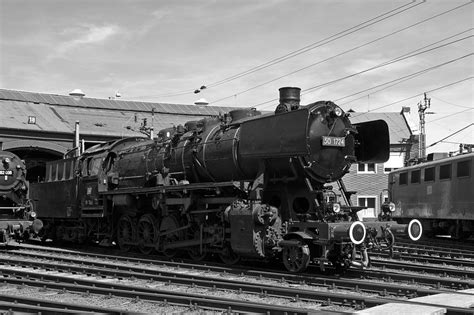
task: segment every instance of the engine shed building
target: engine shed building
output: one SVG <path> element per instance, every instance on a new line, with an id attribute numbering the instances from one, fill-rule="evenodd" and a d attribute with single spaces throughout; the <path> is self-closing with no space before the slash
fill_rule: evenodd
<path id="1" fill-rule="evenodd" d="M 88 98 L 79 96 L 59 95 L 0 89 L 0 143 L 3 150 L 11 151 L 27 161 L 28 179 L 34 180 L 44 173 L 45 162 L 60 158 L 76 146 L 75 140 L 76 122 L 78 122 L 81 145 L 86 148 L 97 143 L 125 137 L 141 136 L 145 137 L 150 132 L 152 126 L 155 135 L 159 130 L 183 124 L 188 121 L 197 120 L 227 112 L 235 108 L 211 106 L 204 106 L 117 100 L 113 99 L 106 99 Z"/>
<path id="2" fill-rule="evenodd" d="M 82 145 L 86 148 L 94 144 L 119 138 L 135 136 L 145 136 L 153 128 L 155 136 L 159 130 L 179 125 L 189 121 L 222 114 L 236 108 L 230 107 L 204 106 L 117 100 L 113 99 L 101 99 L 76 96 L 49 94 L 0 89 L 0 147 L 16 154 L 27 161 L 28 178 L 33 181 L 40 180 L 45 171 L 45 162 L 60 158 L 75 147 L 75 139 L 76 121 L 79 125 L 79 132 Z M 350 118 L 353 123 L 381 119 L 385 120 L 389 125 L 391 154 L 389 162 L 378 164 L 358 164 L 352 166 L 349 173 L 344 178 L 346 188 L 351 191 L 358 191 L 351 198 L 353 205 L 369 206 L 367 210 L 358 213 L 365 217 L 375 217 L 380 204 L 386 194 L 380 194 L 387 185 L 389 171 L 403 166 L 417 150 L 417 138 L 413 134 L 403 110 L 401 112 L 378 113 L 374 112 L 352 112 Z"/>

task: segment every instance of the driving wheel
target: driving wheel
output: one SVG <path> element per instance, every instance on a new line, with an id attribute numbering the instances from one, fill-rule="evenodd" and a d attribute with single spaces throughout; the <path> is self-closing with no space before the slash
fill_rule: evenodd
<path id="1" fill-rule="evenodd" d="M 131 243 L 135 242 L 136 228 L 135 224 L 130 216 L 126 215 L 122 215 L 119 219 L 117 227 L 117 242 L 119 246 L 122 251 L 129 251 L 133 245 Z"/>
<path id="2" fill-rule="evenodd" d="M 150 254 L 153 250 L 155 246 L 155 242 L 157 241 L 158 237 L 158 230 L 157 219 L 151 214 L 145 214 L 139 219 L 137 228 L 139 245 L 139 249 L 142 253 L 146 254 Z"/>

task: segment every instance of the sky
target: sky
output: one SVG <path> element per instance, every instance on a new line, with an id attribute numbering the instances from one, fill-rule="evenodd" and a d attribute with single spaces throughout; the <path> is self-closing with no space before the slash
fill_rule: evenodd
<path id="1" fill-rule="evenodd" d="M 470 0 L 385 1 L 367 0 L 235 0 L 231 1 L 203 0 L 74 0 L 0 0 L 0 88 L 65 95 L 79 87 L 88 97 L 107 98 L 120 93 L 120 99 L 179 104 L 192 104 L 203 97 L 212 106 L 255 107 L 260 110 L 274 110 L 278 102 L 278 88 L 292 85 L 302 89 L 301 104 L 307 104 L 320 100 L 333 100 L 345 110 L 385 112 L 399 112 L 402 107 L 410 107 L 411 119 L 418 130 L 418 108 L 425 92 L 430 100 L 430 108 L 425 110 L 427 146 L 446 138 L 446 140 L 428 148 L 427 152 L 456 151 L 461 143 L 474 143 L 473 108 L 473 31 L 474 3 Z"/>

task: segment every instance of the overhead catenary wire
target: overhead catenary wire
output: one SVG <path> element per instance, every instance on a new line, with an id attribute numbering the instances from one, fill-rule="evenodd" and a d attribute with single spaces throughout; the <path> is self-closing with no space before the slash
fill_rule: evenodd
<path id="1" fill-rule="evenodd" d="M 259 84 L 225 97 L 221 98 L 217 100 L 213 101 L 214 104 L 234 97 L 256 89 L 263 86 L 281 79 L 302 71 L 323 63 L 351 52 L 374 43 L 381 40 L 389 37 L 414 27 L 431 20 L 448 13 L 461 7 L 465 5 L 464 5 L 448 10 L 432 16 L 410 25 L 402 28 L 380 37 L 337 54 L 317 62 L 290 72 Z M 460 35 L 464 33 L 469 32 L 473 30 L 473 28 L 469 29 L 461 32 L 450 36 L 439 41 L 433 43 L 424 47 L 427 47 Z M 400 56 L 399 58 L 404 57 Z"/>
<path id="2" fill-rule="evenodd" d="M 407 3 L 363 22 L 318 41 L 286 54 L 244 71 L 212 83 L 206 85 L 207 88 L 217 86 L 243 76 L 260 70 L 298 55 L 315 48 L 314 46 L 329 40 L 333 41 L 342 37 L 341 34 L 347 33 L 346 36 L 366 27 L 370 26 L 413 8 L 424 3 L 424 1 L 416 3 L 412 1 Z M 160 94 L 137 96 L 134 98 L 157 97 L 165 97 L 185 95 L 194 93 L 194 89 L 187 89 L 180 91 Z M 356 29 L 356 30 L 349 33 L 346 32 Z M 332 38 L 338 36 L 340 37 L 333 39 Z"/>
<path id="3" fill-rule="evenodd" d="M 474 123 L 471 123 L 466 126 L 447 136 L 442 139 L 435 142 L 426 147 L 427 148 L 431 147 L 435 145 L 444 141 L 444 140 L 449 138 L 453 136 L 474 125 Z"/>
<path id="4" fill-rule="evenodd" d="M 442 45 L 427 50 L 409 55 L 402 58 L 398 57 L 389 61 L 381 63 L 377 65 L 355 73 L 346 76 L 315 86 L 305 89 L 302 95 L 309 93 L 309 92 L 341 81 L 373 70 L 390 65 L 397 62 L 423 54 L 447 45 L 452 43 Z M 471 53 L 449 61 L 446 63 L 449 63 L 474 55 Z M 472 35 L 462 39 L 463 40 L 474 36 Z M 458 40 L 451 43 L 461 41 Z M 445 63 L 439 64 L 444 65 Z"/>
<path id="5" fill-rule="evenodd" d="M 307 93 L 316 89 L 324 87 L 358 75 L 399 61 L 418 55 L 427 51 L 419 52 L 419 53 L 404 57 L 403 59 L 396 58 L 391 61 L 382 63 L 378 65 L 341 78 L 336 79 L 307 89 L 302 90 L 302 95 L 307 94 Z M 417 75 L 421 73 L 441 67 L 446 65 L 463 59 L 473 55 L 473 53 L 468 54 L 434 66 L 419 71 L 387 82 L 368 89 L 363 90 L 355 94 L 366 92 L 368 90 L 382 86 L 386 84 L 389 84 L 405 78 Z M 251 106 L 253 107 L 257 107 L 271 103 L 279 99 L 274 99 L 269 101 L 268 101 Z"/>
<path id="6" fill-rule="evenodd" d="M 455 104 L 454 103 L 443 100 L 438 97 L 433 96 L 429 96 L 432 98 L 445 103 L 453 106 L 464 108 L 473 108 L 471 107 L 461 105 Z"/>
<path id="7" fill-rule="evenodd" d="M 424 93 L 429 93 L 443 89 L 452 86 L 459 84 L 466 81 L 471 80 L 474 78 L 473 76 L 471 76 L 466 78 L 455 81 L 444 85 L 427 91 L 423 93 L 419 93 L 417 94 L 403 99 L 387 104 L 368 110 L 370 111 L 368 112 L 377 110 L 393 105 L 410 100 L 411 99 L 424 95 Z M 354 115 L 353 113 L 353 117 L 357 117 Z M 470 110 L 472 109 L 467 109 Z M 447 116 L 443 117 L 444 118 Z"/>
<path id="8" fill-rule="evenodd" d="M 467 109 L 466 109 L 462 111 L 454 113 L 452 113 L 448 115 L 446 115 L 442 117 L 432 120 L 426 122 L 426 124 L 435 122 L 449 117 L 453 116 L 470 111 L 474 110 L 474 108 L 469 108 Z"/>
<path id="9" fill-rule="evenodd" d="M 266 68 L 309 51 L 356 32 L 399 14 L 404 12 L 424 3 L 425 2 L 412 3 L 414 2 L 406 4 L 384 13 L 350 28 L 329 36 L 323 39 L 282 56 L 271 60 L 245 71 L 221 80 L 207 85 L 207 87 L 214 87 L 228 82 Z M 407 8 L 403 7 L 410 6 Z"/>

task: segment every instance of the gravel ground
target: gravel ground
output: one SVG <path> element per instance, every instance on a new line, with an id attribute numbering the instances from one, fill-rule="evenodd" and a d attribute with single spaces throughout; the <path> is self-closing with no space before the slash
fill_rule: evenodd
<path id="1" fill-rule="evenodd" d="M 203 314 L 221 314 L 221 312 L 204 311 L 198 308 L 191 307 L 187 306 L 185 307 L 170 305 L 166 303 L 154 303 L 141 300 L 102 296 L 91 294 L 78 294 L 47 289 L 40 289 L 22 286 L 6 285 L 0 286 L 0 294 L 12 296 L 27 297 L 31 297 L 47 301 L 76 304 L 81 306 L 88 305 L 93 305 L 95 307 L 119 310 L 123 312 L 131 313 L 154 314 L 194 314 L 198 313 Z"/>

